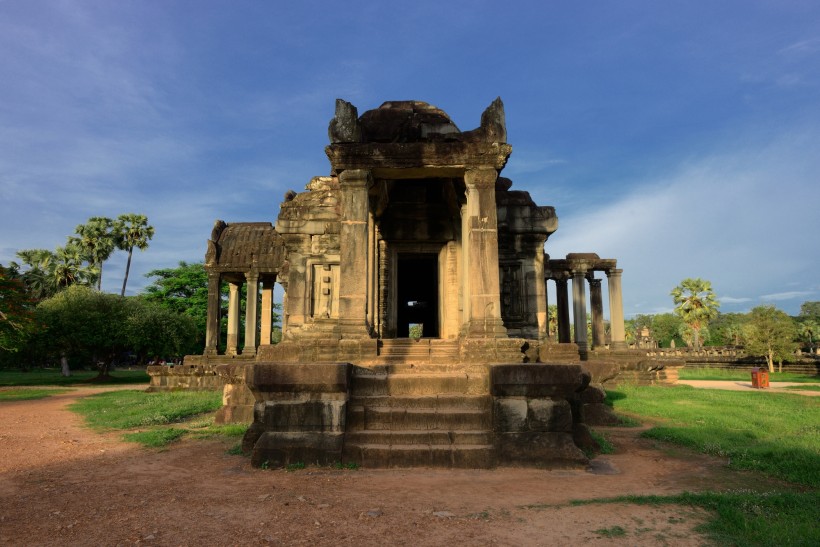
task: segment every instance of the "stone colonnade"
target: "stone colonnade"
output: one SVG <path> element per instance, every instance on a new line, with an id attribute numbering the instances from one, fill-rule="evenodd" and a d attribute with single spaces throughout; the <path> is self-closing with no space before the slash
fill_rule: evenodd
<path id="1" fill-rule="evenodd" d="M 610 320 L 610 339 L 609 344 L 611 349 L 626 349 L 621 284 L 622 269 L 616 269 L 616 261 L 612 259 L 600 259 L 597 255 L 590 253 L 574 253 L 561 260 L 544 260 L 548 265 L 545 272 L 545 281 L 554 281 L 556 285 L 557 323 L 557 338 L 559 343 L 570 343 L 574 341 L 582 353 L 592 348 L 601 348 L 607 344 L 604 325 L 601 279 L 594 278 L 594 271 L 604 271 L 607 277 L 608 285 Z M 572 283 L 573 324 L 576 338 L 571 341 L 570 332 L 568 282 L 571 278 Z M 589 293 L 592 329 L 592 340 L 588 340 L 587 329 L 587 282 L 589 286 Z"/>
<path id="2" fill-rule="evenodd" d="M 233 356 L 237 355 L 254 356 L 259 345 L 270 345 L 272 341 L 273 311 L 273 288 L 277 276 L 262 276 L 257 272 L 248 272 L 244 274 L 225 274 L 211 270 L 208 277 L 208 307 L 205 355 L 217 355 L 220 336 L 220 314 L 222 296 L 221 285 L 224 279 L 228 284 L 228 306 L 226 355 Z M 245 325 L 244 332 L 244 345 L 240 348 L 239 343 L 240 321 L 241 317 L 240 302 L 243 284 L 245 288 L 246 304 L 244 312 Z M 261 283 L 261 311 L 257 305 L 260 294 L 260 281 Z"/>

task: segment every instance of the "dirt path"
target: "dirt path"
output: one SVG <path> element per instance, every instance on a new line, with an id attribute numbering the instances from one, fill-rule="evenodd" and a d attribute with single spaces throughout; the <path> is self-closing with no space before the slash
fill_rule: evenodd
<path id="1" fill-rule="evenodd" d="M 760 389 L 752 387 L 751 381 L 734 380 L 730 381 L 700 380 L 678 380 L 677 384 L 689 385 L 697 388 L 730 390 L 735 391 L 771 392 L 788 393 L 809 396 L 820 396 L 820 391 L 802 390 L 787 389 L 785 388 L 796 386 L 805 386 L 810 384 L 791 382 L 770 382 L 770 388 Z"/>
<path id="2" fill-rule="evenodd" d="M 685 452 L 660 451 L 649 441 L 637 439 L 637 429 L 607 428 L 605 433 L 619 449 L 616 454 L 598 457 L 590 470 L 540 470 L 507 468 L 495 470 L 353 470 L 309 469 L 293 472 L 252 469 L 245 457 L 226 455 L 228 444 L 214 441 L 183 441 L 162 452 L 120 442 L 118 435 L 101 435 L 84 428 L 78 416 L 64 409 L 71 401 L 102 389 L 82 388 L 43 400 L 0 403 L 0 545 L 118 545 L 133 544 L 172 545 L 550 545 L 704 545 L 705 539 L 691 530 L 705 518 L 701 512 L 679 507 L 647 507 L 624 504 L 555 507 L 573 500 L 632 494 L 668 494 L 709 489 L 766 488 L 776 485 L 747 474 L 729 471 L 722 461 Z M 617 532 L 617 526 L 626 533 L 619 537 L 606 537 Z"/>

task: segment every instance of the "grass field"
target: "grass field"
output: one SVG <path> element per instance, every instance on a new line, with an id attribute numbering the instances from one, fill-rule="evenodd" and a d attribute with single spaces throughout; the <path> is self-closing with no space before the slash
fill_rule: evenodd
<path id="1" fill-rule="evenodd" d="M 187 435 L 194 438 L 241 437 L 247 429 L 247 425 L 215 425 L 211 413 L 222 406 L 222 394 L 218 391 L 187 391 L 148 393 L 140 391 L 125 390 L 98 394 L 83 398 L 68 407 L 83 416 L 90 427 L 103 431 L 118 430 L 125 431 L 123 439 L 150 447 L 162 447 Z"/>
<path id="2" fill-rule="evenodd" d="M 801 485 L 820 487 L 820 401 L 815 398 L 789 394 L 766 392 L 743 392 L 697 389 L 687 386 L 649 386 L 645 387 L 624 387 L 612 391 L 607 395 L 616 411 L 649 419 L 657 424 L 646 432 L 646 436 L 683 445 L 708 454 L 727 458 L 733 468 L 759 471 Z"/>
<path id="3" fill-rule="evenodd" d="M 743 392 L 697 389 L 686 386 L 620 387 L 607 395 L 617 412 L 654 424 L 643 436 L 684 446 L 725 459 L 730 467 L 749 470 L 780 478 L 797 485 L 796 491 L 758 492 L 717 492 L 687 493 L 677 496 L 615 498 L 595 501 L 600 503 L 621 502 L 690 505 L 707 509 L 714 517 L 701 528 L 717 545 L 799 545 L 811 546 L 820 545 L 820 400 L 814 397 L 768 392 Z"/>
<path id="4" fill-rule="evenodd" d="M 35 369 L 30 371 L 10 370 L 0 370 L 0 386 L 36 386 L 86 384 L 91 383 L 98 375 L 97 371 L 72 371 L 72 377 L 63 377 L 58 369 Z M 111 372 L 109 381 L 105 381 L 105 385 L 149 383 L 150 378 L 144 370 L 117 370 Z"/>

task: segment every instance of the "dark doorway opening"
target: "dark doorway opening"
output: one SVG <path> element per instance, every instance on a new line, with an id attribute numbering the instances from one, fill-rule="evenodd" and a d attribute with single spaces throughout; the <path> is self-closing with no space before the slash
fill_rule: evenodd
<path id="1" fill-rule="evenodd" d="M 397 338 L 419 337 L 434 338 L 439 337 L 438 273 L 438 260 L 436 254 L 415 254 L 411 255 L 399 255 L 398 259 L 397 286 Z"/>

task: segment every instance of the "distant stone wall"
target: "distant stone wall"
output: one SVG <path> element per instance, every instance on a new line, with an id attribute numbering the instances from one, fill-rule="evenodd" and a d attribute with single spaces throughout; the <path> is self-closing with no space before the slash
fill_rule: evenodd
<path id="1" fill-rule="evenodd" d="M 148 392 L 187 390 L 194 391 L 213 391 L 222 390 L 225 383 L 216 373 L 216 365 L 184 365 L 170 366 L 157 365 L 147 367 L 147 372 L 150 377 Z"/>

